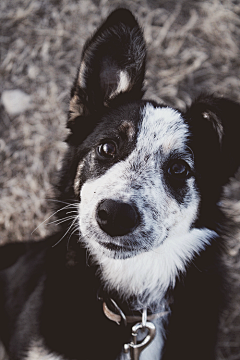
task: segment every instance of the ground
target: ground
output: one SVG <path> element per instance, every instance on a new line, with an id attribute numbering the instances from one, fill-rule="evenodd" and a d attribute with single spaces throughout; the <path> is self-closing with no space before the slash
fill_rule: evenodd
<path id="1" fill-rule="evenodd" d="M 79 63 L 82 46 L 88 37 L 113 8 L 125 6 L 131 9 L 138 19 L 144 30 L 148 48 L 148 57 L 146 83 L 147 92 L 145 97 L 157 100 L 181 109 L 190 104 L 192 99 L 203 92 L 219 94 L 240 102 L 240 0 L 179 1 L 149 0 L 110 1 L 99 0 L 0 0 L 0 95 L 1 99 L 0 114 L 0 243 L 15 241 L 31 238 L 39 239 L 51 231 L 54 225 L 40 224 L 51 215 L 51 204 L 52 186 L 56 180 L 57 174 L 65 148 L 64 139 L 66 135 L 65 125 L 69 96 L 69 91 Z M 234 239 L 230 239 L 226 260 L 231 270 L 232 275 L 229 281 L 233 287 L 232 305 L 223 316 L 218 351 L 218 360 L 240 360 L 240 232 Z M 236 224 L 240 224 L 240 172 L 226 188 L 223 202 L 235 218 Z M 18 111 L 16 104 L 8 108 L 5 102 L 7 90 L 19 90 L 29 96 L 27 105 Z"/>

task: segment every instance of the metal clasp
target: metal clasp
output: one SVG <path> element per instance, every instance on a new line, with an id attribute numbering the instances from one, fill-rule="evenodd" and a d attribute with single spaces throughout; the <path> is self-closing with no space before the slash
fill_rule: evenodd
<path id="1" fill-rule="evenodd" d="M 143 350 L 152 342 L 154 338 L 156 333 L 156 329 L 154 324 L 151 322 L 144 321 L 144 315 L 142 323 L 138 323 L 133 326 L 132 329 L 132 341 L 128 344 L 124 344 L 124 353 L 130 355 L 130 359 L 133 360 L 139 360 L 140 355 Z M 140 330 L 145 330 L 145 328 L 148 332 L 148 333 L 145 338 L 141 341 L 137 343 L 137 337 L 139 329 Z"/>

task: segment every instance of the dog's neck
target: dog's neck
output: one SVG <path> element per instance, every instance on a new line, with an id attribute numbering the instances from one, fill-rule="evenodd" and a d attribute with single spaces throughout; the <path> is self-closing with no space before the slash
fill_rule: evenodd
<path id="1" fill-rule="evenodd" d="M 98 295 L 98 299 L 104 303 L 106 303 L 107 308 L 114 313 L 118 314 L 122 313 L 126 316 L 132 316 L 141 317 L 144 309 L 146 309 L 148 315 L 152 315 L 161 313 L 165 312 L 169 310 L 169 306 L 172 302 L 172 297 L 170 291 L 159 296 L 158 301 L 151 302 L 149 299 L 145 304 L 142 300 L 142 297 L 138 295 L 132 295 L 131 297 L 125 298 L 121 296 L 115 291 L 108 292 L 101 289 L 100 288 Z"/>
<path id="2" fill-rule="evenodd" d="M 68 249 L 66 255 L 66 267 L 74 267 L 80 262 L 84 267 L 83 261 L 86 260 L 85 265 L 95 278 L 94 282 L 98 287 L 96 296 L 101 300 L 107 300 L 112 299 L 126 315 L 135 315 L 139 316 L 146 307 L 149 314 L 159 313 L 166 310 L 171 302 L 171 290 L 158 291 L 158 296 L 152 296 L 152 292 L 134 293 L 128 294 L 111 286 L 111 288 L 102 275 L 102 266 L 98 265 L 94 258 L 89 254 L 88 250 L 82 248 L 78 241 L 80 240 L 76 237 L 75 239 L 72 238 L 70 243 L 68 243 Z"/>

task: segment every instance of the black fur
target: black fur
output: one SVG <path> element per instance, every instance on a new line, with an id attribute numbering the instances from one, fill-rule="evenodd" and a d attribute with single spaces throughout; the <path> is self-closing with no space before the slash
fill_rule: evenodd
<path id="1" fill-rule="evenodd" d="M 79 241 L 78 232 L 68 236 L 67 231 L 71 222 L 66 222 L 57 233 L 37 243 L 29 242 L 5 245 L 0 250 L 0 337 L 6 348 L 11 360 L 22 360 L 26 355 L 33 338 L 41 339 L 43 346 L 50 351 L 70 360 L 94 360 L 98 359 L 113 360 L 120 354 L 123 344 L 130 341 L 131 327 L 119 326 L 107 319 L 102 310 L 102 302 L 97 298 L 102 287 L 98 265 L 91 263 L 91 259 Z M 169 289 L 166 296 L 170 303 L 171 313 L 169 320 L 165 325 L 166 342 L 163 351 L 162 360 L 174 360 L 178 358 L 186 360 L 215 360 L 215 348 L 219 318 L 219 314 L 224 304 L 226 271 L 221 259 L 221 255 L 224 248 L 223 231 L 224 217 L 218 205 L 222 192 L 223 186 L 236 171 L 240 163 L 240 144 L 239 140 L 240 106 L 229 100 L 212 96 L 202 96 L 182 115 L 190 128 L 189 147 L 194 156 L 196 181 L 201 200 L 198 216 L 194 225 L 199 228 L 206 227 L 216 232 L 220 237 L 212 239 L 212 244 L 189 264 L 187 273 L 179 278 L 174 289 Z M 126 158 L 135 147 L 137 132 L 130 140 L 123 131 L 119 136 L 119 125 L 123 119 L 131 120 L 137 130 L 139 120 L 139 112 L 146 102 L 142 100 L 146 52 L 142 32 L 132 14 L 128 10 L 120 9 L 111 14 L 84 47 L 82 58 L 87 69 L 83 72 L 82 87 L 77 74 L 71 93 L 71 103 L 68 123 L 71 133 L 67 140 L 69 148 L 64 160 L 57 192 L 57 200 L 75 204 L 79 199 L 74 189 L 77 167 L 91 149 L 95 148 L 105 139 L 112 138 L 114 132 L 118 146 L 118 156 L 104 163 L 95 153 L 92 167 L 89 160 L 85 162 L 79 183 L 79 189 L 88 178 L 100 178 L 114 163 Z M 127 69 L 130 75 L 130 86 L 127 90 L 112 97 L 117 81 L 117 71 Z M 180 203 L 184 201 L 184 186 L 176 185 L 173 180 L 165 180 Z M 129 306 L 116 293 L 106 294 L 113 297 L 127 314 L 130 310 Z M 64 209 L 58 212 L 60 218 L 64 218 L 68 210 Z"/>

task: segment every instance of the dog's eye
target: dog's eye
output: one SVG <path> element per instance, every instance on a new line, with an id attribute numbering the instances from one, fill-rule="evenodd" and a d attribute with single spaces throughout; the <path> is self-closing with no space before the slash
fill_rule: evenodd
<path id="1" fill-rule="evenodd" d="M 169 174 L 177 178 L 182 179 L 186 178 L 189 174 L 190 173 L 190 169 L 188 165 L 185 161 L 181 160 L 176 160 L 169 166 L 168 171 Z"/>
<path id="2" fill-rule="evenodd" d="M 114 155 L 115 157 L 117 151 L 117 147 L 115 143 L 112 141 L 108 141 L 104 143 L 103 143 L 98 146 L 97 151 L 98 155 L 100 155 L 100 157 L 108 158 L 114 158 Z"/>

